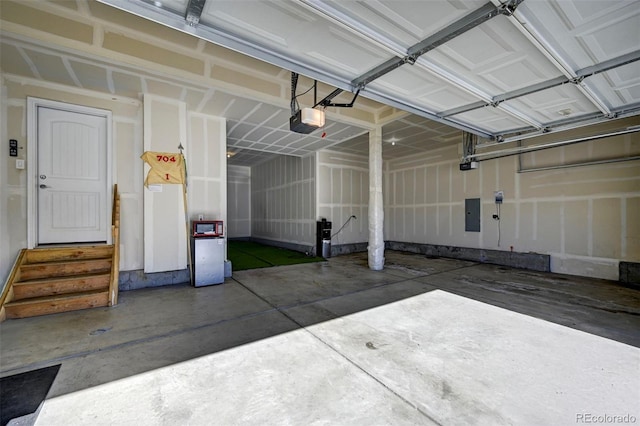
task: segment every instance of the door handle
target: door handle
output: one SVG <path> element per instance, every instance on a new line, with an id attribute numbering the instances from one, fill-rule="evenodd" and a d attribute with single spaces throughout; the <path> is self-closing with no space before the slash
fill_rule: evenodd
<path id="1" fill-rule="evenodd" d="M 40 189 L 44 189 L 49 188 L 48 186 L 44 184 L 40 184 L 39 187 Z"/>

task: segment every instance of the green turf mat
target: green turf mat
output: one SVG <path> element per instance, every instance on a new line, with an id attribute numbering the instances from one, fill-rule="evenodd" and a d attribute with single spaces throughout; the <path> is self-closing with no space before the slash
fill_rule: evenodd
<path id="1" fill-rule="evenodd" d="M 290 250 L 247 241 L 228 241 L 227 255 L 232 264 L 232 269 L 236 271 L 266 267 L 297 264 L 324 261 L 324 258 L 307 256 L 303 253 Z"/>

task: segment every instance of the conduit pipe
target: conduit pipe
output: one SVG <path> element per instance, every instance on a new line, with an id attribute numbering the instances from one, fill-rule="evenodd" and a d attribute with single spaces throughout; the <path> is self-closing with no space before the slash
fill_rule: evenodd
<path id="1" fill-rule="evenodd" d="M 632 156 L 630 157 L 625 157 L 602 160 L 593 161 L 577 163 L 573 163 L 558 165 L 542 167 L 528 168 L 524 169 L 520 167 L 517 173 L 523 173 L 544 171 L 569 168 L 585 166 L 598 165 L 615 163 L 629 161 L 640 160 L 640 156 Z"/>
<path id="2" fill-rule="evenodd" d="M 520 143 L 524 140 L 537 137 L 548 135 L 552 132 L 554 133 L 558 133 L 576 129 L 585 127 L 584 125 L 576 124 L 574 125 L 570 125 L 553 129 L 553 130 L 544 131 L 540 131 L 530 132 L 525 134 L 513 136 L 499 141 L 480 143 L 476 145 L 476 149 L 484 149 L 500 145 L 505 145 L 516 142 Z"/>
<path id="3" fill-rule="evenodd" d="M 563 146 L 616 136 L 640 131 L 640 126 L 635 126 L 622 130 L 608 133 L 589 136 L 579 138 L 539 145 L 524 147 L 510 148 L 497 151 L 468 155 L 463 158 L 463 162 L 474 161 L 483 161 L 501 158 L 514 155 L 548 149 Z"/>
<path id="4" fill-rule="evenodd" d="M 526 139 L 538 137 L 550 134 L 551 132 L 558 133 L 585 127 L 585 125 L 592 125 L 601 124 L 602 122 L 599 118 L 594 116 L 589 121 L 591 122 L 583 121 L 576 122 L 581 124 L 576 124 L 572 123 L 558 127 L 548 127 L 545 129 L 539 131 L 535 131 L 513 136 L 493 142 L 485 142 L 476 146 L 477 149 L 484 149 L 499 145 L 504 145 L 515 142 L 520 142 Z M 637 114 L 618 113 L 617 117 L 613 119 L 608 119 L 610 122 L 621 119 L 627 118 Z M 640 103 L 633 109 L 638 112 L 640 109 Z M 630 126 L 626 129 L 631 129 L 639 126 Z"/>

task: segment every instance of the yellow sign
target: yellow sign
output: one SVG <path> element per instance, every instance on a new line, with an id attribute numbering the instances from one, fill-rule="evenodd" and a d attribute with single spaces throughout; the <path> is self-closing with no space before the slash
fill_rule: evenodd
<path id="1" fill-rule="evenodd" d="M 179 154 L 162 152 L 145 152 L 141 157 L 145 162 L 149 164 L 151 168 L 148 173 L 144 183 L 146 187 L 150 184 L 182 184 L 185 180 L 185 164 L 183 155 Z"/>

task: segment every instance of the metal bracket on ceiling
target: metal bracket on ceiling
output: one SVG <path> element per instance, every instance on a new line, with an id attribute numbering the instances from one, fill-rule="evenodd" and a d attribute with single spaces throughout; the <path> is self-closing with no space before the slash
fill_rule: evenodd
<path id="1" fill-rule="evenodd" d="M 581 84 L 580 83 L 584 80 L 585 76 L 577 76 L 577 77 L 571 79 L 567 82 L 574 84 L 575 85 Z"/>
<path id="2" fill-rule="evenodd" d="M 185 14 L 185 19 L 188 25 L 194 27 L 198 25 L 200 20 L 201 15 L 203 11 L 206 0 L 189 0 Z"/>
<path id="3" fill-rule="evenodd" d="M 312 87 L 314 91 L 314 103 L 313 108 L 320 106 L 324 108 L 329 107 L 340 107 L 349 108 L 353 106 L 360 92 L 359 88 L 355 93 L 354 96 L 350 103 L 334 103 L 330 101 L 343 92 L 343 90 L 338 88 L 321 100 L 317 102 L 317 81 L 315 79 Z M 298 108 L 296 91 L 299 74 L 292 72 L 291 75 L 291 114 L 293 115 L 297 112 Z"/>
<path id="4" fill-rule="evenodd" d="M 319 102 L 314 105 L 314 107 L 319 105 L 325 107 L 340 107 L 349 108 L 353 106 L 361 90 L 357 89 L 350 103 L 335 103 L 331 102 L 331 98 L 332 99 L 343 91 L 340 89 L 336 89 L 336 90 Z"/>
<path id="5" fill-rule="evenodd" d="M 471 133 L 466 131 L 463 131 L 462 135 L 463 157 L 462 159 L 463 163 L 467 163 L 472 160 L 467 160 L 467 158 L 476 154 L 476 148 L 478 139 L 477 135 Z"/>
<path id="6" fill-rule="evenodd" d="M 412 55 L 409 55 L 404 57 L 403 59 L 403 63 L 407 63 L 411 65 L 414 65 L 418 57 L 418 55 L 414 55 L 416 54 Z"/>
<path id="7" fill-rule="evenodd" d="M 500 14 L 507 16 L 512 16 L 519 4 L 523 2 L 525 0 L 517 0 L 513 1 L 510 1 L 499 6 L 500 12 Z"/>
<path id="8" fill-rule="evenodd" d="M 291 115 L 295 115 L 299 109 L 299 106 L 297 100 L 297 95 L 296 93 L 299 74 L 291 71 L 291 98 L 290 105 Z"/>

